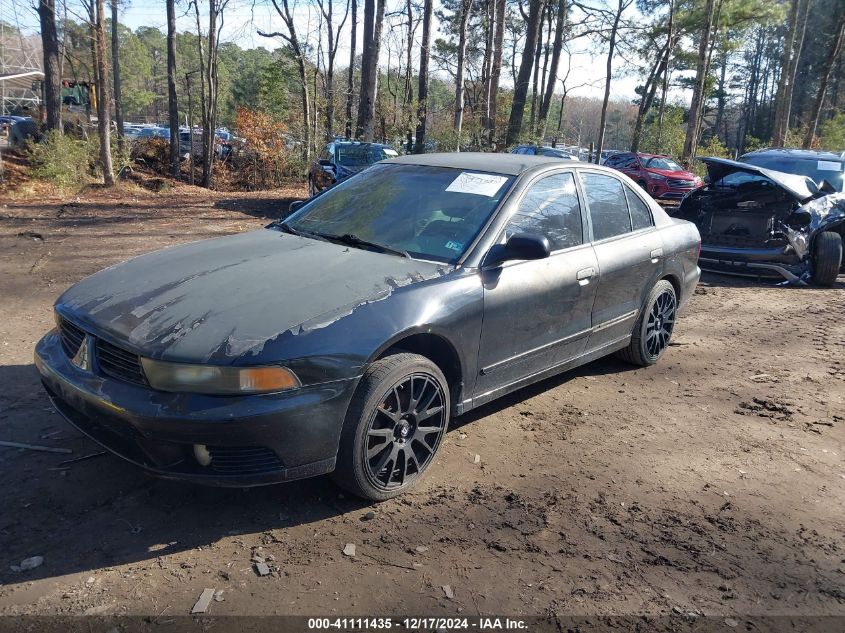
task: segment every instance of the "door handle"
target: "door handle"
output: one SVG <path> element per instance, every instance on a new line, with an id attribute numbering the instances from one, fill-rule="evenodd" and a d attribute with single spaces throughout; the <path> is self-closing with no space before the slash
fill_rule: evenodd
<path id="1" fill-rule="evenodd" d="M 589 267 L 579 270 L 576 274 L 576 278 L 581 286 L 587 285 L 590 279 L 594 276 L 596 271 L 594 267 Z"/>
<path id="2" fill-rule="evenodd" d="M 651 251 L 650 255 L 652 263 L 656 263 L 664 254 L 663 248 L 658 248 Z"/>

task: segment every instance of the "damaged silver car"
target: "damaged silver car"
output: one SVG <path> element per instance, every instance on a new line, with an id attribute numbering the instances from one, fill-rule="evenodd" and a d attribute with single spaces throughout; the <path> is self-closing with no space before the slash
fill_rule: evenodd
<path id="1" fill-rule="evenodd" d="M 845 235 L 845 193 L 838 192 L 827 182 L 816 183 L 806 176 L 784 173 L 730 160 L 717 158 L 701 158 L 708 168 L 708 182 L 706 186 L 690 193 L 682 202 L 675 216 L 696 223 L 702 238 L 700 268 L 716 272 L 759 277 L 782 278 L 797 284 L 813 283 L 822 286 L 834 285 L 843 263 L 843 239 Z"/>

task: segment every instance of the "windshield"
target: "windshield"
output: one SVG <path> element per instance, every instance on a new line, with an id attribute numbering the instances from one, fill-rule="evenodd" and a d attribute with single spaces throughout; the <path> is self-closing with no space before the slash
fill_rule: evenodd
<path id="1" fill-rule="evenodd" d="M 338 164 L 349 167 L 363 167 L 380 161 L 390 157 L 384 148 L 365 145 L 340 145 L 336 147 L 336 159 Z"/>
<path id="2" fill-rule="evenodd" d="M 683 171 L 682 167 L 672 159 L 663 157 L 652 157 L 645 162 L 645 168 L 672 171 Z"/>
<path id="3" fill-rule="evenodd" d="M 459 169 L 386 163 L 375 166 L 320 194 L 287 220 L 286 225 L 298 232 L 342 236 L 349 235 L 393 249 L 406 252 L 416 258 L 453 263 L 457 262 L 488 220 L 513 182 L 514 177 Z"/>
<path id="4" fill-rule="evenodd" d="M 807 176 L 819 185 L 824 179 L 838 191 L 845 191 L 843 173 L 845 169 L 845 163 L 836 160 L 798 159 L 787 156 L 761 156 L 747 156 L 739 158 L 741 162 L 772 170 L 786 173 Z"/>

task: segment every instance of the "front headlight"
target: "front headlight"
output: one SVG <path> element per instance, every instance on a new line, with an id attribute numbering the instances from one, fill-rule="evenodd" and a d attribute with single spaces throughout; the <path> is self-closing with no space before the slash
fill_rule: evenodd
<path id="1" fill-rule="evenodd" d="M 267 393 L 289 390 L 300 386 L 300 382 L 294 373 L 285 368 L 276 366 L 242 367 L 184 364 L 159 361 L 141 357 L 141 362 L 150 387 L 161 391 L 226 395 Z"/>

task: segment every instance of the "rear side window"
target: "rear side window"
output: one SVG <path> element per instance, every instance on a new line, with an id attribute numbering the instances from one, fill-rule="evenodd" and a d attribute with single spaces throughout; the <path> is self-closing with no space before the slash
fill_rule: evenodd
<path id="1" fill-rule="evenodd" d="M 632 223 L 632 227 L 634 231 L 653 226 L 653 220 L 650 209 L 642 199 L 638 196 L 626 185 L 624 187 L 629 207 Z"/>
<path id="2" fill-rule="evenodd" d="M 573 174 L 569 172 L 548 176 L 531 185 L 521 201 L 517 210 L 511 218 L 506 228 L 506 233 L 508 237 L 516 233 L 522 232 L 543 235 L 548 239 L 552 251 L 568 248 L 583 244 L 581 211 Z"/>
<path id="3" fill-rule="evenodd" d="M 584 186 L 592 223 L 594 240 L 598 241 L 626 233 L 632 230 L 631 219 L 622 184 L 619 180 L 607 175 L 587 172 L 582 174 Z"/>

